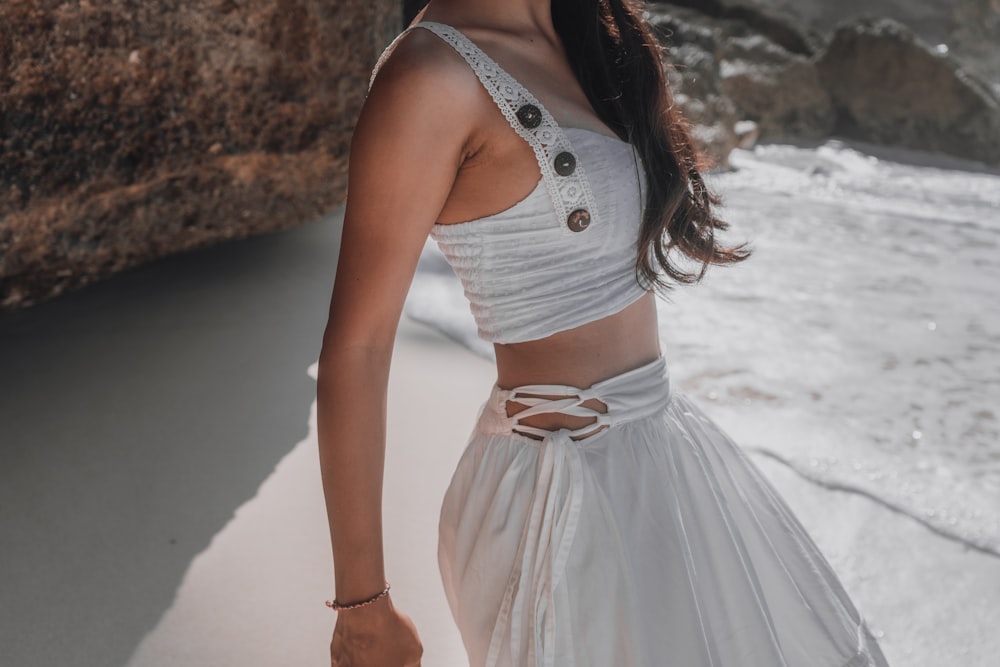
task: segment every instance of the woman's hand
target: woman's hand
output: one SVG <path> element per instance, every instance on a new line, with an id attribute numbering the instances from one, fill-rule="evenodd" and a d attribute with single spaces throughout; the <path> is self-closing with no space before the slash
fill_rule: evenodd
<path id="1" fill-rule="evenodd" d="M 423 649 L 415 627 L 411 620 L 393 607 L 389 597 L 368 606 L 339 613 L 331 643 L 331 667 L 419 667 Z"/>

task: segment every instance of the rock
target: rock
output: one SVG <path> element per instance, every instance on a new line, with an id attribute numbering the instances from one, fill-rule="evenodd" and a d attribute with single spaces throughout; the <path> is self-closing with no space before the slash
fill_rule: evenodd
<path id="1" fill-rule="evenodd" d="M 737 119 L 757 122 L 761 140 L 816 140 L 834 133 L 879 144 L 951 154 L 996 165 L 1000 140 L 996 91 L 974 77 L 952 55 L 947 45 L 930 47 L 898 22 L 869 20 L 838 30 L 831 43 L 811 57 L 810 50 L 822 43 L 811 31 L 797 27 L 794 21 L 781 22 L 772 16 L 776 2 L 754 1 L 753 7 L 735 0 L 675 0 L 671 3 L 657 3 L 649 8 L 677 68 L 672 80 L 684 112 L 698 125 L 695 135 L 705 137 L 707 150 L 718 158 L 736 139 L 726 128 Z M 925 0 L 923 8 L 929 12 L 938 0 Z M 884 0 L 874 0 L 875 7 L 887 4 Z M 971 26 L 976 22 L 967 19 L 961 24 Z M 967 0 L 960 0 L 960 6 L 969 7 Z"/>
<path id="2" fill-rule="evenodd" d="M 990 83 L 995 95 L 1000 96 L 1000 16 L 1000 0 L 959 0 L 952 8 L 953 26 L 946 40 L 952 52 L 973 74 Z"/>
<path id="3" fill-rule="evenodd" d="M 381 49 L 397 30 L 401 14 L 398 1 L 382 0 L 214 0 L 66 3 L 55 0 L 8 0 L 0 4 L 0 204 L 0 309 L 27 305 L 160 256 L 313 220 L 343 200 L 350 132 L 366 91 L 369 70 Z"/>
<path id="4" fill-rule="evenodd" d="M 715 16 L 744 16 L 739 13 L 724 13 L 720 5 L 684 0 L 688 8 L 658 3 L 650 7 L 650 19 L 669 51 L 668 57 L 673 67 L 671 83 L 683 112 L 696 125 L 695 134 L 711 141 L 702 141 L 705 149 L 719 164 L 725 164 L 725 157 L 740 141 L 733 127 L 738 121 L 754 121 L 761 140 L 812 139 L 826 136 L 833 128 L 834 116 L 831 100 L 820 83 L 813 57 L 788 50 L 741 18 L 719 18 Z M 799 46 L 821 43 L 804 33 L 794 40 Z"/>
<path id="5" fill-rule="evenodd" d="M 1000 165 L 1000 99 L 983 83 L 968 73 L 956 59 L 924 42 L 905 26 L 889 19 L 866 20 L 839 28 L 827 50 L 818 61 L 820 78 L 832 97 L 837 112 L 836 133 L 874 143 L 943 153 Z"/>
<path id="6" fill-rule="evenodd" d="M 752 121 L 743 120 L 736 123 L 734 129 L 738 142 L 737 147 L 745 150 L 753 148 L 756 144 L 760 136 L 760 132 L 758 124 Z"/>
<path id="7" fill-rule="evenodd" d="M 735 4 L 721 0 L 671 0 L 651 4 L 670 5 L 691 9 L 717 20 L 729 20 L 733 25 L 742 24 L 747 30 L 765 37 L 790 53 L 806 56 L 811 56 L 819 52 L 825 45 L 822 35 L 793 18 L 789 13 L 780 11 L 771 7 L 751 4 Z"/>
<path id="8" fill-rule="evenodd" d="M 789 17 L 812 31 L 824 34 L 830 34 L 841 24 L 871 17 L 892 18 L 908 26 L 923 40 L 932 44 L 946 44 L 953 55 L 959 58 L 970 72 L 1000 88 L 1000 48 L 996 47 L 1000 39 L 1000 0 L 839 0 L 835 3 L 828 0 L 711 0 L 711 4 L 717 5 L 717 16 L 746 7 Z M 705 4 L 705 0 L 679 0 L 685 3 Z"/>
<path id="9" fill-rule="evenodd" d="M 833 128 L 835 117 L 830 97 L 821 83 L 814 61 L 808 57 L 792 53 L 761 35 L 743 37 L 732 36 L 724 41 L 721 49 L 720 92 L 731 99 L 742 117 L 758 122 L 761 137 L 768 140 L 815 139 L 827 136 Z"/>
<path id="10" fill-rule="evenodd" d="M 649 20 L 657 37 L 669 48 L 666 54 L 668 79 L 675 102 L 690 125 L 691 134 L 700 153 L 706 157 L 709 166 L 728 168 L 728 156 L 739 142 L 734 125 L 742 119 L 733 103 L 721 93 L 719 85 L 721 78 L 717 56 L 718 39 L 712 26 L 706 21 L 700 21 L 695 14 L 674 8 L 668 9 L 651 5 Z"/>

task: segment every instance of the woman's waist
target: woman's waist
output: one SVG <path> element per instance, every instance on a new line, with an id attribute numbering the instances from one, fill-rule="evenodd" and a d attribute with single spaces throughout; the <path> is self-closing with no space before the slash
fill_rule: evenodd
<path id="1" fill-rule="evenodd" d="M 506 434 L 516 432 L 539 440 L 559 431 L 564 431 L 575 441 L 596 435 L 606 428 L 650 416 L 663 410 L 670 401 L 670 384 L 665 360 L 658 356 L 653 360 L 585 386 L 553 383 L 533 383 L 504 388 L 499 385 L 494 386 L 480 416 L 478 427 L 479 432 Z"/>
<path id="2" fill-rule="evenodd" d="M 498 387 L 508 389 L 523 385 L 548 384 L 587 387 L 653 361 L 661 356 L 654 294 L 648 293 L 634 303 L 611 315 L 538 340 L 495 345 Z"/>

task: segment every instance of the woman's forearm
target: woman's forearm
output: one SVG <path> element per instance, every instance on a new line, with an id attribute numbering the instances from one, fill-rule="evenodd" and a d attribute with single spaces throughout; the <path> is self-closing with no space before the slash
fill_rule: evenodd
<path id="1" fill-rule="evenodd" d="M 336 596 L 342 603 L 368 598 L 382 589 L 385 581 L 381 514 L 385 448 L 386 398 L 391 349 L 373 346 L 325 346 L 320 358 L 317 385 L 317 417 L 320 463 L 334 557 Z"/>

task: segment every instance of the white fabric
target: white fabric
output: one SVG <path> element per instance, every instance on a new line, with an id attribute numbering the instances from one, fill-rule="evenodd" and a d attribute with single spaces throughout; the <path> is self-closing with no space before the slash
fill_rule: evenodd
<path id="1" fill-rule="evenodd" d="M 555 386 L 528 386 L 509 391 L 494 388 L 445 497 L 440 524 L 440 565 L 450 605 L 474 667 L 885 667 L 885 660 L 828 563 L 772 487 L 728 437 L 683 397 L 671 397 L 663 360 L 596 384 L 588 390 Z M 546 432 L 541 441 L 514 432 L 525 414 L 506 417 L 506 401 L 528 404 L 521 394 L 567 397 L 536 403 L 531 412 L 597 416 L 579 404 L 594 397 L 609 407 L 598 423 L 573 431 Z M 607 426 L 584 440 L 570 439 Z"/>
<path id="2" fill-rule="evenodd" d="M 410 27 L 429 30 L 454 48 L 468 62 L 515 131 L 534 149 L 542 176 L 534 192 L 504 212 L 463 223 L 434 226 L 431 234 L 464 286 L 481 338 L 494 343 L 512 343 L 543 338 L 617 313 L 646 294 L 636 275 L 637 238 L 643 207 L 644 174 L 633 146 L 618 139 L 585 129 L 561 127 L 535 97 L 460 32 L 444 24 L 424 22 Z M 516 118 L 517 109 L 531 103 L 542 113 L 538 128 L 525 128 Z M 581 232 L 571 231 L 566 222 L 570 213 L 581 208 L 591 214 L 590 226 Z M 560 176 L 553 167 L 557 156 L 566 151 L 576 158 L 576 168 L 569 176 Z M 385 51 L 376 68 L 376 73 L 394 49 L 399 37 Z"/>

